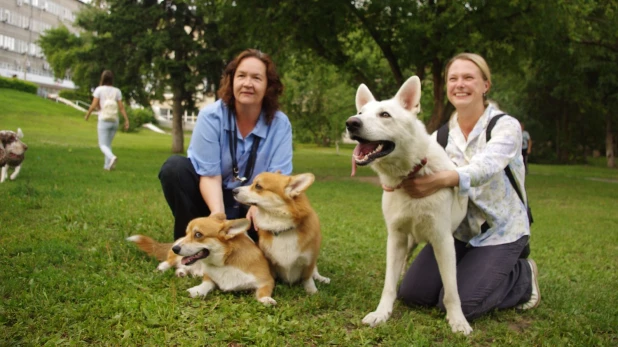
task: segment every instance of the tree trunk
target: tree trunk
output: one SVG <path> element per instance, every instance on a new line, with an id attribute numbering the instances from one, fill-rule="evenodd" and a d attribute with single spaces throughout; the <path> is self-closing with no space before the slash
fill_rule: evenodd
<path id="1" fill-rule="evenodd" d="M 615 168 L 615 155 L 614 150 L 615 146 L 613 132 L 612 134 L 611 119 L 611 113 L 607 111 L 606 116 L 606 150 L 607 166 L 610 168 Z"/>
<path id="2" fill-rule="evenodd" d="M 183 122 L 182 91 L 180 87 L 174 86 L 173 89 L 173 104 L 172 108 L 173 112 L 172 131 L 172 153 L 184 153 L 184 145 Z"/>
<path id="3" fill-rule="evenodd" d="M 434 100 L 434 105 L 431 117 L 427 126 L 428 132 L 431 133 L 440 127 L 447 115 L 444 115 L 444 110 L 445 106 L 444 97 L 445 96 L 444 89 L 444 78 L 442 72 L 443 61 L 437 58 L 432 61 L 433 88 Z"/>

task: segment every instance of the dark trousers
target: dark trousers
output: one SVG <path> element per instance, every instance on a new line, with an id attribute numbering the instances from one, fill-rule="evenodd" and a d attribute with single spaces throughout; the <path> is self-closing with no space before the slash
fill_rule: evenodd
<path id="1" fill-rule="evenodd" d="M 174 224 L 174 240 L 185 236 L 188 223 L 194 218 L 210 216 L 210 211 L 201 194 L 199 187 L 200 176 L 196 172 L 193 166 L 188 158 L 178 155 L 174 155 L 167 159 L 161 168 L 158 176 L 160 180 L 165 198 L 175 219 Z M 245 218 L 248 209 L 244 206 L 234 201 L 231 191 L 223 190 L 225 210 L 227 219 Z M 255 241 L 256 235 L 254 230 L 250 230 L 249 234 Z"/>
<path id="2" fill-rule="evenodd" d="M 480 247 L 467 247 L 465 243 L 455 239 L 455 244 L 457 264 L 457 282 L 463 313 L 468 320 L 472 320 L 491 310 L 511 308 L 529 300 L 531 295 L 531 270 L 526 259 L 520 259 L 520 255 L 527 243 L 529 237 L 525 236 L 515 242 L 501 245 Z M 399 297 L 406 305 L 437 306 L 445 312 L 443 302 L 444 292 L 442 282 L 432 246 L 428 244 L 421 251 L 415 259 L 405 275 L 399 289 Z"/>

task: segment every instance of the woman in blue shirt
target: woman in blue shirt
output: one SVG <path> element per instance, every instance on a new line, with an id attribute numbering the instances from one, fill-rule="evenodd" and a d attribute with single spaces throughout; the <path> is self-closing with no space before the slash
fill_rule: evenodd
<path id="1" fill-rule="evenodd" d="M 258 173 L 279 171 L 289 176 L 292 172 L 292 134 L 291 125 L 286 115 L 279 110 L 278 98 L 282 94 L 283 86 L 270 57 L 258 50 L 249 49 L 242 52 L 228 64 L 223 74 L 218 92 L 219 100 L 207 106 L 199 112 L 197 123 L 193 131 L 186 157 L 175 155 L 169 158 L 162 166 L 159 175 L 165 197 L 175 218 L 174 240 L 184 236 L 186 227 L 192 219 L 220 212 L 225 213 L 228 219 L 252 217 L 255 207 L 248 208 L 236 202 L 233 198 L 231 190 L 242 185 L 250 184 Z M 249 234 L 255 239 L 257 234 L 253 231 Z"/>

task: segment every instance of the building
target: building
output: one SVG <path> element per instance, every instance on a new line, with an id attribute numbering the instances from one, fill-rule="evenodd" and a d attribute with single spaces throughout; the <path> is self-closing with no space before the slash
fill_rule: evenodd
<path id="1" fill-rule="evenodd" d="M 61 80 L 55 79 L 51 68 L 37 42 L 41 34 L 46 30 L 65 25 L 72 33 L 79 33 L 73 25 L 77 14 L 86 4 L 77 0 L 0 0 L 0 77 L 16 77 L 39 85 L 39 94 L 45 96 L 50 93 L 56 93 L 63 89 L 74 89 L 75 85 L 68 76 Z"/>

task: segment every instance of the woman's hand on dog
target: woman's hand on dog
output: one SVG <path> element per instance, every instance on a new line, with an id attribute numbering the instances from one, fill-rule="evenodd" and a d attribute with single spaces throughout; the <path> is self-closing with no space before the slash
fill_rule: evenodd
<path id="1" fill-rule="evenodd" d="M 433 194 L 442 188 L 459 186 L 459 176 L 457 172 L 453 170 L 450 171 L 442 171 L 434 174 L 417 177 L 412 177 L 405 179 L 402 183 L 402 188 L 413 198 L 422 198 Z"/>
<path id="2" fill-rule="evenodd" d="M 254 227 L 255 228 L 256 228 L 255 225 L 253 218 L 255 215 L 257 211 L 257 207 L 255 206 L 251 206 L 248 210 L 247 215 L 246 213 L 246 218 L 250 220 L 250 221 Z"/>

